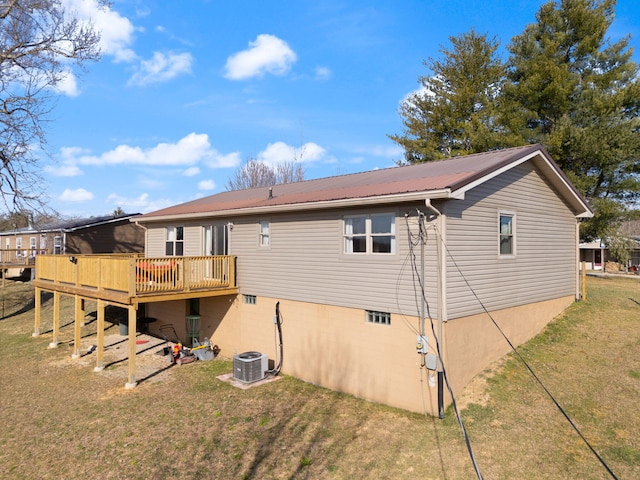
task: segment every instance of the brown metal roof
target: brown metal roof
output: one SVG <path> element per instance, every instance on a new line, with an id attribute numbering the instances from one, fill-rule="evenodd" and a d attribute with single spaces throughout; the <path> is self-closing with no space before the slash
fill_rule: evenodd
<path id="1" fill-rule="evenodd" d="M 277 207 L 354 199 L 362 199 L 423 192 L 426 194 L 431 191 L 448 190 L 455 191 L 539 150 L 553 163 L 540 145 L 529 145 L 523 147 L 519 147 L 451 158 L 445 160 L 364 172 L 259 188 L 224 192 L 146 214 L 136 219 L 142 221 L 176 216 L 235 211 L 249 209 Z M 568 182 L 558 167 L 553 164 L 559 175 Z M 272 197 L 268 194 L 271 187 Z"/>

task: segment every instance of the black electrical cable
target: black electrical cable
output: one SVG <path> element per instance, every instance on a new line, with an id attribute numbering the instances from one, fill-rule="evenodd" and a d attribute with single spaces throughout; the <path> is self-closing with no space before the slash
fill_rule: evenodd
<path id="1" fill-rule="evenodd" d="M 279 357 L 278 354 L 278 350 L 276 347 L 276 358 L 277 364 L 272 370 L 268 370 L 267 373 L 277 376 L 281 370 L 283 359 L 283 349 L 282 324 L 283 318 L 280 311 L 279 304 L 281 302 L 277 301 L 275 309 L 275 317 L 276 328 L 279 340 Z"/>
<path id="2" fill-rule="evenodd" d="M 414 246 L 413 242 L 409 241 L 409 247 L 413 260 L 413 273 L 418 278 L 418 282 L 420 286 L 420 290 L 426 305 L 427 315 L 430 321 L 431 329 L 436 345 L 436 351 L 442 368 L 443 378 L 448 391 L 451 397 L 452 402 L 452 406 L 462 433 L 474 470 L 478 479 L 482 480 L 483 478 L 475 457 L 469 436 L 457 406 L 453 392 L 449 382 L 441 352 L 438 336 L 436 334 L 433 319 L 430 313 L 429 306 L 425 293 L 424 281 L 418 272 L 416 257 L 413 253 L 413 247 L 422 242 L 426 243 L 427 239 L 426 232 L 426 228 L 420 230 L 425 231 L 424 238 L 421 233 L 418 235 L 419 241 Z M 407 229 L 410 230 L 408 220 L 405 216 L 407 223 Z M 422 221 L 425 221 L 423 216 Z"/>
<path id="3" fill-rule="evenodd" d="M 517 350 L 511 341 L 497 323 L 466 278 L 449 249 L 447 245 L 443 243 L 449 257 L 453 263 L 465 283 L 484 311 L 489 317 L 491 321 L 506 341 L 512 350 L 552 401 L 574 430 L 606 470 L 612 478 L 617 479 L 617 477 L 601 456 L 597 452 L 585 437 L 564 409 L 559 403 L 527 362 Z"/>

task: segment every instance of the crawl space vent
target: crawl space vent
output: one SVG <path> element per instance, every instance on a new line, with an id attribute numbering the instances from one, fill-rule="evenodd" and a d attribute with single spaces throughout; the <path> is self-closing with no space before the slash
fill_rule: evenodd
<path id="1" fill-rule="evenodd" d="M 244 383 L 250 383 L 265 379 L 265 373 L 268 369 L 268 356 L 265 354 L 253 351 L 241 353 L 233 356 L 233 377 L 234 379 Z"/>

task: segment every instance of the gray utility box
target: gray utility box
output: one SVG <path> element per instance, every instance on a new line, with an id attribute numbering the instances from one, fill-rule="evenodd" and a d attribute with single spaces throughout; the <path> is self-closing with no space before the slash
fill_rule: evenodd
<path id="1" fill-rule="evenodd" d="M 265 379 L 265 373 L 268 369 L 268 355 L 254 351 L 250 351 L 234 355 L 233 360 L 233 377 L 234 379 L 244 383 L 250 383 Z"/>

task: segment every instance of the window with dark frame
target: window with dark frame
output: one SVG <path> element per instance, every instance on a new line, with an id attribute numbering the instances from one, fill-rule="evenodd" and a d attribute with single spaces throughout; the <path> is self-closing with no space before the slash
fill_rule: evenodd
<path id="1" fill-rule="evenodd" d="M 395 214 L 386 214 L 352 215 L 344 217 L 343 225 L 344 253 L 351 254 L 394 254 L 396 251 Z"/>
<path id="2" fill-rule="evenodd" d="M 166 243 L 165 254 L 168 256 L 183 256 L 184 248 L 184 227 L 180 226 L 174 227 L 166 227 Z"/>
<path id="3" fill-rule="evenodd" d="M 390 325 L 391 321 L 391 314 L 387 312 L 371 311 L 367 311 L 367 322 L 370 323 L 385 325 Z"/>
<path id="4" fill-rule="evenodd" d="M 259 240 L 259 245 L 262 247 L 268 247 L 270 244 L 270 221 L 260 221 Z"/>
<path id="5" fill-rule="evenodd" d="M 499 218 L 499 255 L 514 255 L 515 250 L 514 224 L 514 215 L 512 214 L 500 213 Z"/>

